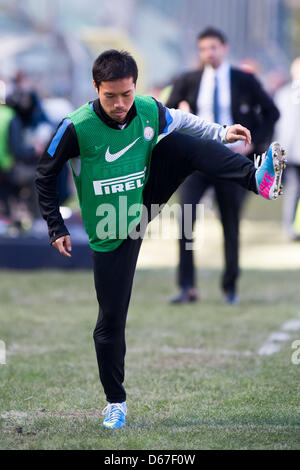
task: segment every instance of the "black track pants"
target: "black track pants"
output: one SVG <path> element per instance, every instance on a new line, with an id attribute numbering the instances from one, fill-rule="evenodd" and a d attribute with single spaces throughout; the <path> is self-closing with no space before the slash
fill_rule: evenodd
<path id="1" fill-rule="evenodd" d="M 109 252 L 99 252 L 93 251 L 95 285 L 99 307 L 99 313 L 97 322 L 94 332 L 94 338 L 100 377 L 108 402 L 121 402 L 126 400 L 126 394 L 123 386 L 124 376 L 124 361 L 126 349 L 125 336 L 126 319 L 131 293 L 136 264 L 141 244 L 142 238 L 133 239 L 129 236 L 116 250 Z M 187 176 L 198 170 L 210 176 L 238 183 L 245 188 L 256 192 L 255 169 L 253 163 L 247 158 L 241 155 L 233 153 L 230 149 L 214 141 L 200 139 L 179 133 L 172 133 L 158 144 L 153 151 L 149 178 L 143 193 L 143 201 L 150 215 L 152 204 L 161 205 L 165 204 Z M 144 225 L 155 216 L 151 214 L 147 219 Z"/>

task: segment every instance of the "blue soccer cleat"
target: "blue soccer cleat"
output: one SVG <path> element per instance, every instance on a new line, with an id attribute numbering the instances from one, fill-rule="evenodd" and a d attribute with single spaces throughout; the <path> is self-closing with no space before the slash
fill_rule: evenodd
<path id="1" fill-rule="evenodd" d="M 106 428 L 114 429 L 123 427 L 125 425 L 126 421 L 125 416 L 126 418 L 127 411 L 126 402 L 122 402 L 124 403 L 110 403 L 106 406 L 102 412 L 103 415 L 105 415 L 105 418 L 103 423 L 103 427 Z"/>
<path id="2" fill-rule="evenodd" d="M 256 158 L 255 165 L 257 167 L 256 176 L 257 188 L 260 195 L 267 199 L 277 199 L 279 195 L 283 194 L 281 182 L 283 170 L 286 166 L 285 152 L 278 142 L 273 142 L 269 147 L 267 152 Z M 259 159 L 261 159 L 260 166 L 259 163 Z"/>

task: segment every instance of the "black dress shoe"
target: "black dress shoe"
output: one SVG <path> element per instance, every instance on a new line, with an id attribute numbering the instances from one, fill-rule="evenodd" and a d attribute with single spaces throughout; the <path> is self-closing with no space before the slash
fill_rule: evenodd
<path id="1" fill-rule="evenodd" d="M 239 299 L 235 291 L 225 291 L 223 295 L 223 300 L 225 304 L 238 305 L 239 305 Z"/>
<path id="2" fill-rule="evenodd" d="M 183 289 L 177 296 L 173 297 L 170 301 L 171 305 L 172 304 L 193 303 L 198 301 L 198 296 L 195 292 L 191 293 L 191 289 Z"/>

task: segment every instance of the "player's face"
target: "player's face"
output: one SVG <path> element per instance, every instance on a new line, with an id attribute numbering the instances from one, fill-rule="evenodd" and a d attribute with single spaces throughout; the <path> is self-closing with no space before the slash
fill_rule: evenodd
<path id="1" fill-rule="evenodd" d="M 126 119 L 127 114 L 133 104 L 135 96 L 136 87 L 132 77 L 127 78 L 110 81 L 101 82 L 98 90 L 94 81 L 94 86 L 99 97 L 101 105 L 108 116 L 118 122 L 123 123 Z"/>
<path id="2" fill-rule="evenodd" d="M 198 41 L 198 45 L 199 53 L 201 60 L 204 65 L 209 65 L 214 68 L 218 68 L 222 63 L 226 57 L 228 52 L 228 45 L 223 43 L 217 38 L 212 37 L 208 37 L 202 39 Z"/>

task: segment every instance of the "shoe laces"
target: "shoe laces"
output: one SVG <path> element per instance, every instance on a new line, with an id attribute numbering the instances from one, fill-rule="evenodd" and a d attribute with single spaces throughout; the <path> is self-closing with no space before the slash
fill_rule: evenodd
<path id="1" fill-rule="evenodd" d="M 266 159 L 267 153 L 268 152 L 265 152 L 260 155 L 258 155 L 254 154 L 254 165 L 256 169 L 258 169 L 262 166 Z"/>
<path id="2" fill-rule="evenodd" d="M 124 409 L 121 403 L 109 403 L 102 411 L 102 415 L 104 415 L 108 412 L 108 420 L 113 423 L 117 422 L 122 416 L 121 413 L 126 416 L 127 412 L 126 408 Z"/>

